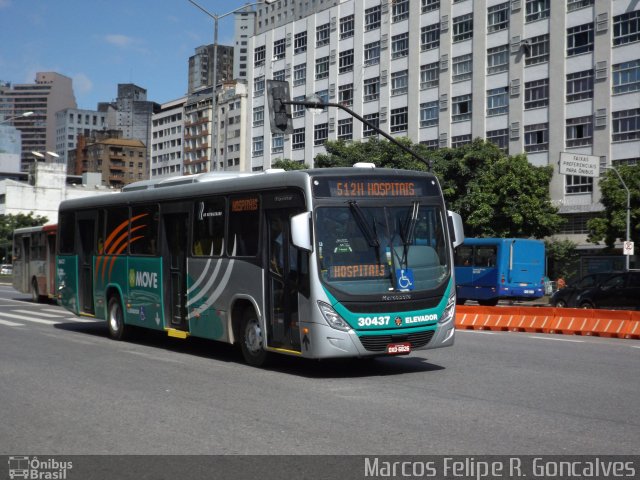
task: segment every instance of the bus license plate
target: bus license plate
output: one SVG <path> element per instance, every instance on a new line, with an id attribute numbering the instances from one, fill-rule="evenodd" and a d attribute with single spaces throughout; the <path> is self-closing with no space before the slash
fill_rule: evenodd
<path id="1" fill-rule="evenodd" d="M 396 343 L 394 344 L 387 344 L 387 354 L 394 355 L 405 355 L 411 352 L 411 343 Z"/>
<path id="2" fill-rule="evenodd" d="M 524 294 L 533 294 L 536 292 L 533 290 L 524 290 Z"/>

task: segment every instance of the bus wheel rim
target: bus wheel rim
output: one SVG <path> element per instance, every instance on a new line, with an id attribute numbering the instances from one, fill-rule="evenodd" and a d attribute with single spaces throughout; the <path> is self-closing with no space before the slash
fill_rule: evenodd
<path id="1" fill-rule="evenodd" d="M 119 329 L 119 322 L 117 316 L 117 309 L 114 307 L 111 311 L 109 318 L 110 325 L 112 330 L 114 331 L 118 331 Z"/>
<path id="2" fill-rule="evenodd" d="M 255 319 L 248 322 L 245 329 L 245 344 L 247 348 L 250 352 L 254 354 L 260 352 L 262 349 L 262 333 L 258 323 Z"/>

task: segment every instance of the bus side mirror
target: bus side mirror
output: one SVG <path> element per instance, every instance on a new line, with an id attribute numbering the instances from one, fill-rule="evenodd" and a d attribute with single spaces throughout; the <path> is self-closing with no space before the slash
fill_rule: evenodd
<path id="1" fill-rule="evenodd" d="M 299 248 L 310 252 L 313 251 L 311 237 L 311 212 L 305 212 L 291 217 L 290 222 L 291 236 L 293 245 Z"/>
<path id="2" fill-rule="evenodd" d="M 454 248 L 458 247 L 460 245 L 464 242 L 464 231 L 462 219 L 460 215 L 452 211 L 448 211 L 448 221 L 450 234 L 452 243 Z"/>

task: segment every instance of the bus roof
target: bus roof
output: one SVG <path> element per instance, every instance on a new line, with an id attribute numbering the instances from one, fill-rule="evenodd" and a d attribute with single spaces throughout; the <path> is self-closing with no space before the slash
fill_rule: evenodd
<path id="1" fill-rule="evenodd" d="M 491 237 L 481 238 L 465 237 L 463 245 L 494 245 L 499 243 L 518 242 L 543 242 L 542 240 L 527 238 L 503 238 Z"/>
<path id="2" fill-rule="evenodd" d="M 434 174 L 427 172 L 377 168 L 328 168 L 290 171 L 266 171 L 258 173 L 218 173 L 214 172 L 192 176 L 174 177 L 166 180 L 137 182 L 125 188 L 120 193 L 63 201 L 60 205 L 60 211 L 69 210 L 79 210 L 84 208 L 127 204 L 132 203 L 144 203 L 165 200 L 176 200 L 182 198 L 197 198 L 205 195 L 259 191 L 281 187 L 295 187 L 304 188 L 311 177 L 342 176 L 346 177 L 358 175 L 377 176 L 385 178 L 415 176 L 426 178 L 435 178 Z"/>

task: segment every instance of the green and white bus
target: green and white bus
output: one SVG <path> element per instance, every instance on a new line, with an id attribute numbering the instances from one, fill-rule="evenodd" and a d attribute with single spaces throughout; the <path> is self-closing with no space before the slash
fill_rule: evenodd
<path id="1" fill-rule="evenodd" d="M 132 326 L 164 331 L 176 338 L 195 336 L 239 345 L 247 363 L 260 367 L 272 352 L 318 359 L 406 354 L 414 350 L 449 346 L 454 343 L 455 295 L 453 248 L 464 241 L 460 216 L 446 210 L 438 180 L 430 173 L 372 168 L 368 164 L 354 168 L 271 171 L 253 174 L 210 173 L 156 182 L 138 182 L 115 194 L 62 202 L 59 212 L 57 258 L 58 302 L 74 313 L 106 320 L 111 338 L 123 339 Z"/>

